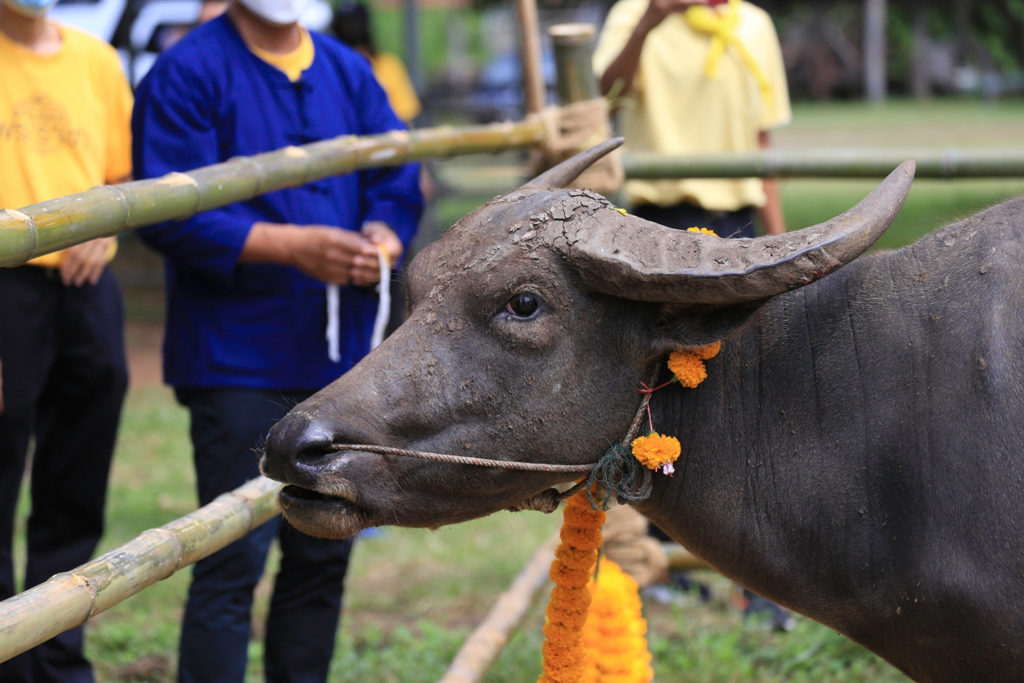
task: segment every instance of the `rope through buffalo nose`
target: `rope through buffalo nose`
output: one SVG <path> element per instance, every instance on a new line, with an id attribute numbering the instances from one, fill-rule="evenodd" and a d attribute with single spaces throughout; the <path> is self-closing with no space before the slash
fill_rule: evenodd
<path id="1" fill-rule="evenodd" d="M 380 454 L 406 456 L 449 463 L 527 471 L 566 473 L 573 473 L 580 474 L 589 472 L 595 467 L 595 463 L 589 463 L 577 465 L 568 465 L 495 460 L 491 459 L 436 453 L 383 446 L 356 444 L 332 444 L 331 449 L 336 450 L 350 450 L 371 452 Z"/>

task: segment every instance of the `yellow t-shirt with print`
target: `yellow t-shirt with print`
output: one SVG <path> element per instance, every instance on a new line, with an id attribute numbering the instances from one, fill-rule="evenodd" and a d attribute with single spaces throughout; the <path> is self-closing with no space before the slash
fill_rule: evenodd
<path id="1" fill-rule="evenodd" d="M 0 207 L 15 209 L 125 179 L 131 172 L 130 122 L 132 95 L 116 52 L 110 45 L 82 31 L 60 25 L 61 47 L 52 54 L 41 55 L 26 49 L 0 32 L 0 161 L 3 169 L 0 185 Z M 54 252 L 29 261 L 34 265 L 58 267 L 63 259 L 63 252 Z"/>
<path id="2" fill-rule="evenodd" d="M 735 36 L 756 61 L 770 96 L 764 97 L 758 79 L 745 62 L 740 50 L 727 45 L 711 78 L 705 68 L 712 41 L 711 35 L 692 29 L 681 12 L 670 15 L 646 36 L 632 90 L 621 104 L 619 115 L 626 151 L 682 155 L 758 151 L 758 133 L 789 123 L 791 116 L 786 77 L 777 35 L 767 12 L 747 2 L 741 2 Z M 627 180 L 625 189 L 629 203 L 669 206 L 688 200 L 709 210 L 734 210 L 747 206 L 764 206 L 763 182 L 758 178 L 730 179 Z M 599 78 L 626 43 L 648 5 L 650 0 L 621 0 L 613 6 L 602 29 L 592 60 L 595 72 Z M 714 7 L 713 12 L 726 12 L 728 4 Z"/>

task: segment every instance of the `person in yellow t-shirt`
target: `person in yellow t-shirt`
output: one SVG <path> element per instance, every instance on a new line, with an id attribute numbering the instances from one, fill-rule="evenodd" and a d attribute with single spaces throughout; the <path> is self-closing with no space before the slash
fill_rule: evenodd
<path id="1" fill-rule="evenodd" d="M 108 266 L 116 247 L 114 238 L 101 238 L 35 259 L 27 265 L 0 269 L 0 352 L 3 393 L 0 416 L 0 600 L 16 593 L 12 550 L 15 509 L 31 443 L 31 512 L 27 526 L 27 557 L 23 584 L 25 589 L 89 560 L 102 533 L 107 480 L 127 380 L 120 290 Z M 132 96 L 116 52 L 105 42 L 45 18 L 52 0 L 0 0 L 0 207 L 14 209 L 126 178 L 130 173 L 130 115 Z M 92 670 L 82 651 L 82 629 L 72 630 L 0 665 L 0 680 L 71 681 L 92 680 Z"/>
<path id="2" fill-rule="evenodd" d="M 387 95 L 389 103 L 397 116 L 406 124 L 410 124 L 422 112 L 422 106 L 405 66 L 397 56 L 377 50 L 373 41 L 369 15 L 366 6 L 358 2 L 344 2 L 334 12 L 331 27 L 336 37 L 350 47 L 361 53 L 369 60 L 375 77 Z"/>
<path id="3" fill-rule="evenodd" d="M 770 16 L 760 8 L 741 0 L 620 0 L 612 7 L 600 33 L 592 62 L 603 93 L 614 97 L 621 105 L 618 112 L 625 149 L 634 152 L 673 154 L 748 152 L 770 147 L 770 131 L 791 121 L 791 114 L 785 72 L 778 39 Z M 630 180 L 626 184 L 626 196 L 635 214 L 671 227 L 707 226 L 723 237 L 754 237 L 754 218 L 759 214 L 764 232 L 774 234 L 786 231 L 775 181 L 755 178 L 723 179 Z"/>
<path id="4" fill-rule="evenodd" d="M 593 57 L 593 67 L 603 93 L 616 99 L 625 148 L 632 152 L 683 154 L 749 152 L 770 147 L 770 130 L 790 122 L 791 112 L 782 54 L 772 20 L 764 10 L 742 0 L 620 0 L 613 5 L 602 28 Z M 707 227 L 724 237 L 755 237 L 755 217 L 767 235 L 785 232 L 785 223 L 775 181 L 755 178 L 719 179 L 627 180 L 625 190 L 632 214 L 672 228 Z M 794 619 L 782 608 L 742 588 L 744 614 L 765 613 L 776 630 L 791 630 Z M 693 584 L 683 571 L 669 577 L 672 584 L 689 589 Z M 651 535 L 666 541 L 667 536 L 651 525 Z M 708 588 L 697 586 L 704 597 Z"/>

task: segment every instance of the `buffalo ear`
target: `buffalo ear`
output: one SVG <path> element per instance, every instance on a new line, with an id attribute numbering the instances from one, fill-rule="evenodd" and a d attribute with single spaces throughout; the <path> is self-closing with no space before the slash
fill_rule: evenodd
<path id="1" fill-rule="evenodd" d="M 680 348 L 705 345 L 724 339 L 735 330 L 744 324 L 768 299 L 722 306 L 716 305 L 691 305 L 670 303 L 661 306 L 654 330 L 650 337 L 650 345 L 654 356 L 664 355 Z"/>

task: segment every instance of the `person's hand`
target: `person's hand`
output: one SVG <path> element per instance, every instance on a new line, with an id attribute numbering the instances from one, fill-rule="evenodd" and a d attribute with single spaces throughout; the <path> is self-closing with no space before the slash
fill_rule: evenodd
<path id="1" fill-rule="evenodd" d="M 352 282 L 357 285 L 366 286 L 377 283 L 381 280 L 378 251 L 382 248 L 387 258 L 388 264 L 393 267 L 397 263 L 403 252 L 403 246 L 400 240 L 394 232 L 386 223 L 379 221 L 370 221 L 363 225 L 361 232 L 367 239 L 370 248 L 364 250 L 353 259 Z"/>
<path id="2" fill-rule="evenodd" d="M 307 274 L 325 283 L 345 285 L 350 283 L 363 284 L 354 277 L 357 271 L 361 273 L 362 263 L 366 260 L 368 252 L 373 257 L 374 269 L 376 269 L 376 248 L 367 237 L 354 232 L 323 225 L 307 225 L 303 226 L 290 226 L 289 231 L 289 262 Z"/>
<path id="3" fill-rule="evenodd" d="M 107 265 L 109 253 L 114 237 L 103 237 L 79 244 L 67 249 L 59 270 L 64 285 L 79 287 L 85 284 L 96 284 Z"/>

